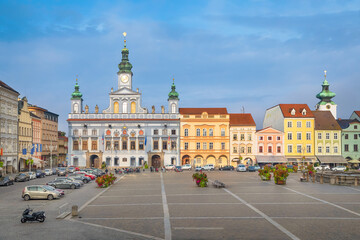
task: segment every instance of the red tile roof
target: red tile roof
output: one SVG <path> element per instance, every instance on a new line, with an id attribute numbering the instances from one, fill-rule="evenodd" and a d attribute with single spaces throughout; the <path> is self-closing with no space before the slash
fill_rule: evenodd
<path id="1" fill-rule="evenodd" d="M 313 118 L 314 116 L 311 111 L 307 104 L 279 104 L 280 110 L 281 108 L 282 113 L 285 118 Z M 295 109 L 295 115 L 291 115 L 292 108 L 293 109 Z M 306 115 L 302 115 L 302 112 L 304 108 L 306 111 Z"/>
<path id="2" fill-rule="evenodd" d="M 245 115 L 245 113 L 243 114 L 230 114 L 230 126 L 234 125 L 239 126 L 256 126 L 256 125 L 251 114 L 247 113 Z"/>
<path id="3" fill-rule="evenodd" d="M 315 130 L 341 130 L 341 128 L 340 126 L 330 111 L 312 111 L 315 117 Z"/>
<path id="4" fill-rule="evenodd" d="M 360 111 L 354 111 L 359 117 L 360 117 Z"/>
<path id="5" fill-rule="evenodd" d="M 228 114 L 227 109 L 225 108 L 179 108 L 180 115 L 181 114 L 202 114 L 203 112 L 207 112 L 209 114 Z"/>

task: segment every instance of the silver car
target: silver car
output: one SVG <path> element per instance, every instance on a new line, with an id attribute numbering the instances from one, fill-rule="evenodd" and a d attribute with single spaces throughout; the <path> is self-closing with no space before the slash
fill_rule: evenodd
<path id="1" fill-rule="evenodd" d="M 23 189 L 22 194 L 22 198 L 26 201 L 27 201 L 31 199 L 46 199 L 50 200 L 58 198 L 60 198 L 60 193 L 43 187 L 44 186 L 38 185 L 34 185 L 30 186 L 27 186 Z"/>

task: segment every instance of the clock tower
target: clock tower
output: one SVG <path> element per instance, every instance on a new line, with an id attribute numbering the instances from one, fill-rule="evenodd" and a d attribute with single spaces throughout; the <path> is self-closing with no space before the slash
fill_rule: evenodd
<path id="1" fill-rule="evenodd" d="M 122 60 L 120 64 L 118 66 L 119 70 L 117 74 L 118 76 L 118 89 L 125 88 L 133 89 L 132 88 L 132 78 L 133 74 L 131 70 L 132 69 L 132 65 L 129 61 L 128 54 L 129 56 L 129 51 L 126 47 L 126 32 L 123 33 L 124 37 L 124 47 L 122 50 Z"/>
<path id="2" fill-rule="evenodd" d="M 320 99 L 320 103 L 319 101 L 316 106 L 315 105 L 316 110 L 323 111 L 330 111 L 336 120 L 337 118 L 337 104 L 335 104 L 332 100 L 332 98 L 336 96 L 336 94 L 330 91 L 329 88 L 330 85 L 326 79 L 326 72 L 328 71 L 324 71 L 325 75 L 325 79 L 322 85 L 322 91 L 315 96 L 319 99 Z"/>

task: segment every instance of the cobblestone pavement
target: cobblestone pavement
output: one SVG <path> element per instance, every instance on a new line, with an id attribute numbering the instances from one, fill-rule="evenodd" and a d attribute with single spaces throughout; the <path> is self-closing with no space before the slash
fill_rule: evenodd
<path id="1" fill-rule="evenodd" d="M 360 239 L 360 232 L 358 228 L 360 221 L 360 188 L 340 186 L 299 181 L 300 174 L 290 174 L 286 186 L 280 186 L 273 183 L 260 181 L 256 173 L 220 172 L 216 171 L 208 173 L 208 179 L 223 181 L 228 188 L 222 189 L 213 188 L 210 183 L 208 188 L 197 188 L 191 177 L 193 172 L 142 173 L 125 175 L 113 186 L 100 194 L 81 208 L 80 217 L 64 220 L 92 229 L 97 229 L 110 239 L 115 235 L 125 234 L 133 239 L 302 239 Z"/>

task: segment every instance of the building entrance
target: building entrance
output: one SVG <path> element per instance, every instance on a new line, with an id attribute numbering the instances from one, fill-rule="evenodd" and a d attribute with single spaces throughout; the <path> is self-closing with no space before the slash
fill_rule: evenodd
<path id="1" fill-rule="evenodd" d="M 156 155 L 152 156 L 152 165 L 150 165 L 156 168 L 160 168 L 161 166 L 161 160 L 159 155 Z"/>

